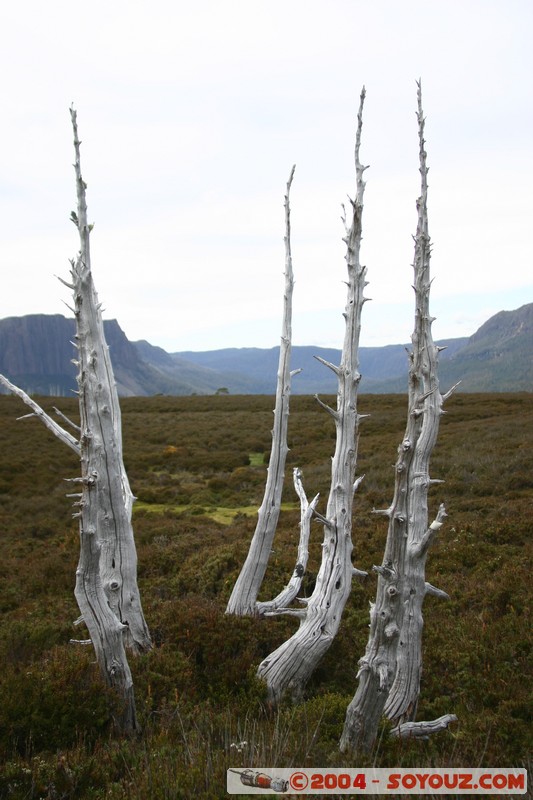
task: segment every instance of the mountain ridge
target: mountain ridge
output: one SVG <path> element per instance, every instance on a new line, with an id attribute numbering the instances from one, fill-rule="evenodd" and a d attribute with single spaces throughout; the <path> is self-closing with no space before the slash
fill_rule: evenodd
<path id="1" fill-rule="evenodd" d="M 116 320 L 106 320 L 103 324 L 120 396 L 212 394 L 222 391 L 234 394 L 275 394 L 279 347 L 265 348 L 227 348 L 209 351 L 183 351 L 171 353 L 144 340 L 130 342 Z M 491 317 L 470 337 L 453 338 L 437 342 L 444 350 L 440 353 L 439 376 L 443 390 L 461 380 L 460 391 L 533 391 L 533 302 L 512 311 L 502 311 Z M 75 357 L 75 321 L 60 315 L 33 314 L 20 317 L 9 317 L 0 320 L 0 371 L 30 394 L 69 395 L 76 390 L 76 368 L 72 362 Z M 397 344 L 380 347 L 360 347 L 361 393 L 404 393 L 407 388 L 407 344 Z M 340 361 L 340 349 L 307 346 L 292 346 L 292 369 L 303 369 L 294 379 L 292 387 L 295 394 L 336 393 L 336 382 L 333 374 L 317 361 L 315 355 L 334 363 Z"/>

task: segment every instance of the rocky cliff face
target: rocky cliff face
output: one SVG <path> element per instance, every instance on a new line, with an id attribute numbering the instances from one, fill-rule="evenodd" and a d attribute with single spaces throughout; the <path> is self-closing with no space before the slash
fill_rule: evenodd
<path id="1" fill-rule="evenodd" d="M 76 358 L 76 350 L 72 343 L 75 336 L 75 321 L 60 315 L 29 315 L 0 320 L 0 372 L 27 391 L 36 394 L 69 395 L 76 387 L 76 367 L 71 361 Z M 146 394 L 135 380 L 135 374 L 142 366 L 142 361 L 134 345 L 128 340 L 115 319 L 104 323 L 105 334 L 114 366 L 117 385 L 121 394 Z"/>
<path id="2" fill-rule="evenodd" d="M 15 376 L 25 373 L 40 375 L 59 374 L 67 372 L 74 374 L 74 369 L 70 370 L 66 366 L 74 356 L 74 349 L 70 342 L 75 333 L 73 320 L 68 320 L 62 315 L 30 315 L 22 317 L 13 317 L 2 320 L 0 326 L 0 370 L 8 375 Z"/>
<path id="3" fill-rule="evenodd" d="M 76 368 L 72 361 L 78 353 L 72 343 L 75 336 L 75 321 L 60 315 L 28 315 L 23 317 L 13 317 L 0 320 L 0 372 L 30 394 L 69 396 L 77 389 L 76 378 Z M 141 342 L 137 345 L 129 341 L 116 320 L 105 320 L 104 331 L 109 349 L 118 391 L 121 396 L 146 396 L 160 393 L 172 395 L 193 394 L 212 394 L 223 384 L 224 378 L 215 371 L 173 357 L 160 348 L 154 347 L 147 342 Z"/>

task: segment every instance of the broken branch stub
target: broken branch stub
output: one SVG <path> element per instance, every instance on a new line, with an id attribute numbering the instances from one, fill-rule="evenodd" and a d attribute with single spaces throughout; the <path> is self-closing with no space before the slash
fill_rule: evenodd
<path id="1" fill-rule="evenodd" d="M 445 729 L 453 722 L 457 722 L 459 718 L 454 714 L 447 714 L 431 721 L 408 722 L 397 726 L 390 731 L 390 735 L 395 738 L 407 739 L 411 738 L 428 739 L 432 735 Z"/>

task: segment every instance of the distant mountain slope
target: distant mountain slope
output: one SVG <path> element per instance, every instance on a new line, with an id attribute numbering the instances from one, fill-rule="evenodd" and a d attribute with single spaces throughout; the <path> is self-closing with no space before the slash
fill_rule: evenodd
<path id="1" fill-rule="evenodd" d="M 76 357 L 76 349 L 72 343 L 75 336 L 75 321 L 60 315 L 28 315 L 23 317 L 13 317 L 0 320 L 0 372 L 31 394 L 69 396 L 76 388 L 76 368 L 72 362 Z M 116 320 L 104 321 L 105 335 L 110 351 L 118 392 L 123 396 L 145 395 L 166 391 L 173 394 L 191 394 L 190 383 L 176 378 L 170 379 L 166 373 L 142 358 L 136 346 L 129 341 Z M 195 369 L 191 364 L 191 372 Z"/>
<path id="2" fill-rule="evenodd" d="M 142 360 L 158 371 L 158 379 L 151 384 L 152 391 L 146 391 L 145 394 L 161 393 L 166 394 L 212 394 L 218 389 L 227 385 L 228 375 L 216 365 L 212 367 L 203 365 L 191 360 L 183 358 L 180 354 L 170 354 L 161 348 L 152 345 L 143 339 L 133 344 Z M 234 393 L 255 393 L 253 387 L 253 381 L 249 380 L 246 375 L 239 375 L 232 384 Z M 183 387 L 179 392 L 174 387 Z"/>
<path id="3" fill-rule="evenodd" d="M 165 394 L 212 394 L 223 388 L 234 394 L 275 394 L 279 349 L 233 348 L 202 352 L 182 352 L 171 354 L 145 341 L 130 342 L 115 319 L 103 323 L 119 392 L 123 396 Z M 460 381 L 460 391 L 533 391 L 533 302 L 514 311 L 503 311 L 490 318 L 471 338 L 459 338 L 438 342 L 445 348 L 440 357 L 440 377 L 443 390 Z M 29 315 L 0 320 L 0 371 L 28 392 L 35 394 L 68 395 L 76 388 L 76 369 L 70 361 L 77 355 L 72 343 L 75 333 L 74 320 L 58 315 Z M 360 348 L 361 391 L 367 393 L 406 392 L 408 345 L 391 345 L 384 347 Z M 293 392 L 297 394 L 334 393 L 337 385 L 333 374 L 316 360 L 315 355 L 334 363 L 339 363 L 340 351 L 335 349 L 294 346 L 292 358 L 293 369 L 303 370 L 293 378 Z"/>
<path id="4" fill-rule="evenodd" d="M 255 388 L 254 393 L 275 393 L 279 347 L 269 349 L 247 348 L 234 348 L 203 352 L 186 351 L 174 354 L 174 358 L 184 359 L 206 368 L 217 369 L 228 377 L 225 386 L 233 393 L 238 392 L 244 375 L 248 377 Z M 316 356 L 335 364 L 340 363 L 341 351 L 337 349 L 306 346 L 293 346 L 291 360 L 293 368 L 303 370 L 291 381 L 294 394 L 336 393 L 336 380 L 332 372 L 317 360 Z M 403 392 L 406 388 L 407 360 L 406 344 L 380 347 L 360 348 L 360 369 L 363 376 L 362 391 L 373 392 L 376 385 L 381 384 L 386 376 L 401 376 L 403 386 L 395 391 Z M 467 337 L 439 342 L 445 349 L 440 358 L 449 358 L 468 342 Z"/>
<path id="5" fill-rule="evenodd" d="M 533 391 L 533 302 L 513 311 L 502 311 L 492 317 L 478 329 L 468 341 L 467 345 L 446 362 L 442 364 L 441 375 L 443 380 L 452 384 L 461 380 L 461 391 Z"/>

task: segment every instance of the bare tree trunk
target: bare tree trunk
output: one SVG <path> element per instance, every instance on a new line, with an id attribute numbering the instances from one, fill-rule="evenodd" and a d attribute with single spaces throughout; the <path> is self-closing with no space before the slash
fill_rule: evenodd
<path id="1" fill-rule="evenodd" d="M 81 477 L 68 480 L 81 486 L 81 492 L 68 496 L 76 498 L 79 511 L 74 515 L 80 519 L 80 557 L 76 575 L 75 595 L 84 621 L 88 629 L 105 682 L 118 693 L 120 710 L 115 716 L 116 725 L 122 732 L 131 733 L 137 728 L 133 683 L 125 651 L 126 643 L 136 652 L 144 652 L 152 646 L 142 611 L 136 576 L 136 553 L 131 522 L 133 498 L 123 464 L 120 409 L 98 301 L 91 274 L 89 236 L 91 228 L 88 224 L 85 194 L 86 186 L 81 176 L 80 149 L 75 111 L 71 109 L 76 161 L 77 211 L 71 214 L 80 234 L 80 253 L 71 270 L 72 283 L 63 282 L 73 290 L 76 333 L 80 417 L 82 425 L 75 427 L 80 437 L 79 442 L 53 420 L 24 392 L 0 375 L 0 383 L 21 398 L 42 423 L 81 457 Z"/>
<path id="2" fill-rule="evenodd" d="M 78 376 L 81 429 L 82 492 L 80 500 L 80 537 L 96 535 L 101 547 L 99 569 L 102 585 L 111 609 L 123 626 L 125 643 L 136 652 L 143 652 L 151 648 L 150 635 L 143 615 L 137 581 L 137 560 L 131 520 L 133 498 L 123 464 L 120 407 L 98 301 L 91 273 L 89 238 L 91 227 L 88 223 L 85 193 L 86 186 L 81 176 L 80 149 L 75 111 L 70 109 L 74 134 L 76 183 L 77 187 L 77 214 L 72 216 L 80 234 L 80 253 L 71 270 L 78 355 Z M 86 610 L 81 609 L 85 620 Z"/>
<path id="3" fill-rule="evenodd" d="M 297 596 L 306 570 L 309 553 L 310 526 L 319 498 L 318 493 L 310 503 L 305 493 L 302 482 L 302 477 L 300 469 L 296 468 L 292 471 L 295 490 L 300 499 L 301 512 L 300 521 L 300 535 L 295 568 L 289 582 L 279 594 L 271 600 L 256 603 L 260 615 L 270 615 L 274 612 L 278 613 L 282 609 L 287 613 L 287 608 Z"/>
<path id="4" fill-rule="evenodd" d="M 336 636 L 346 601 L 350 593 L 352 577 L 357 572 L 351 564 L 352 542 L 352 509 L 354 492 L 358 484 L 355 477 L 359 417 L 357 411 L 357 392 L 360 376 L 358 369 L 358 349 L 366 270 L 360 263 L 361 224 L 363 205 L 364 182 L 362 177 L 364 169 L 359 160 L 362 114 L 365 92 L 363 88 L 359 106 L 355 154 L 357 193 L 355 201 L 351 201 L 353 218 L 344 238 L 347 247 L 348 289 L 345 316 L 346 328 L 340 367 L 324 362 L 338 377 L 337 409 L 333 410 L 321 403 L 333 417 L 336 428 L 336 446 L 332 462 L 331 485 L 324 522 L 324 535 L 321 564 L 315 587 L 305 609 L 281 609 L 276 613 L 289 613 L 300 618 L 300 626 L 293 636 L 279 647 L 260 664 L 258 674 L 267 684 L 270 701 L 276 704 L 288 690 L 296 698 L 300 697 L 309 678 Z"/>
<path id="5" fill-rule="evenodd" d="M 92 508 L 92 514 L 86 513 L 83 534 L 80 538 L 80 557 L 76 575 L 75 596 L 91 638 L 80 643 L 92 643 L 102 675 L 106 684 L 116 690 L 122 702 L 115 722 L 118 729 L 126 733 L 132 733 L 137 727 L 132 677 L 124 648 L 124 635 L 128 627 L 119 621 L 111 608 L 103 588 L 100 573 L 101 545 L 97 536 L 98 510 L 91 497 L 83 506 Z M 32 409 L 32 413 L 26 416 L 35 417 L 78 455 L 82 455 L 82 472 L 87 476 L 83 484 L 90 491 L 94 484 L 87 466 L 87 448 L 81 448 L 78 442 L 52 419 L 32 398 L 0 374 L 0 383 Z M 76 478 L 75 482 L 82 482 L 83 478 Z"/>
<path id="6" fill-rule="evenodd" d="M 431 331 L 432 318 L 429 311 L 430 280 L 430 243 L 427 214 L 427 173 L 421 88 L 418 84 L 418 115 L 421 183 L 422 189 L 417 205 L 419 214 L 415 254 L 415 291 L 416 303 L 415 328 L 412 339 L 414 357 L 419 361 L 415 367 L 417 400 L 414 413 L 422 416 L 422 425 L 412 465 L 412 475 L 408 495 L 409 511 L 407 540 L 403 568 L 404 575 L 399 600 L 403 607 L 403 617 L 399 632 L 395 677 L 385 705 L 385 715 L 396 723 L 414 720 L 418 703 L 422 665 L 422 654 L 421 650 L 423 625 L 422 607 L 426 593 L 447 596 L 425 582 L 425 565 L 429 548 L 446 515 L 442 504 L 434 522 L 428 526 L 427 496 L 430 485 L 441 481 L 432 481 L 429 474 L 429 462 L 437 438 L 443 403 L 448 399 L 455 387 L 442 396 L 439 389 L 438 372 L 438 347 L 434 344 Z"/>
<path id="7" fill-rule="evenodd" d="M 415 326 L 412 338 L 413 347 L 409 357 L 409 386 L 407 424 L 404 437 L 399 447 L 395 471 L 395 488 L 392 506 L 383 512 L 389 519 L 388 533 L 382 566 L 373 568 L 379 573 L 376 601 L 371 608 L 369 638 L 364 657 L 359 662 L 358 689 L 348 708 L 340 746 L 341 750 L 369 749 L 375 741 L 379 723 L 387 702 L 391 718 L 397 720 L 416 713 L 421 668 L 422 602 L 427 589 L 425 578 L 425 563 L 428 546 L 446 516 L 444 505 L 440 506 L 435 521 L 428 527 L 427 491 L 432 482 L 429 477 L 429 461 L 437 437 L 443 399 L 440 394 L 437 373 L 437 349 L 432 340 L 429 308 L 430 278 L 430 245 L 427 210 L 427 172 L 420 85 L 418 91 L 418 121 L 420 153 L 421 195 L 417 202 L 418 216 L 414 262 L 415 284 Z"/>
<path id="8" fill-rule="evenodd" d="M 124 646 L 124 641 L 127 625 L 121 623 L 111 608 L 104 590 L 100 573 L 102 544 L 98 537 L 99 520 L 98 509 L 93 501 L 85 503 L 80 522 L 80 557 L 76 573 L 75 595 L 96 654 L 98 664 L 105 683 L 115 691 L 119 698 L 119 710 L 115 718 L 115 725 L 120 732 L 128 734 L 135 732 L 137 724 L 133 682 Z M 82 447 L 82 473 L 85 477 L 84 486 L 88 493 L 94 489 L 91 466 L 93 460 L 86 449 Z"/>
<path id="9" fill-rule="evenodd" d="M 257 597 L 264 578 L 279 518 L 285 470 L 286 457 L 288 452 L 287 435 L 291 381 L 292 374 L 290 368 L 292 333 L 292 297 L 294 280 L 293 276 L 290 231 L 290 211 L 289 196 L 295 169 L 293 165 L 287 185 L 285 200 L 285 279 L 284 308 L 277 380 L 277 384 L 271 452 L 263 500 L 258 512 L 258 519 L 247 557 L 236 582 L 226 608 L 226 614 L 245 615 L 254 615 L 258 613 Z"/>

